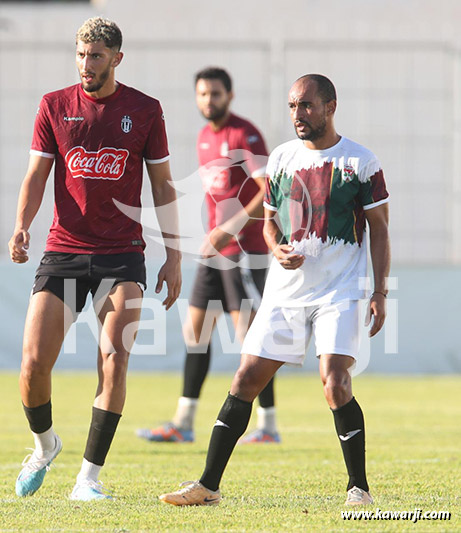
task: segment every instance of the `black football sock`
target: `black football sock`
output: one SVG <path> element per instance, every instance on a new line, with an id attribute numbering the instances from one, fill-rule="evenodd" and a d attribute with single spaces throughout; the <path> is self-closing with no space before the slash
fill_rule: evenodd
<path id="1" fill-rule="evenodd" d="M 264 389 L 260 393 L 258 397 L 260 406 L 263 408 L 267 408 L 274 407 L 275 403 L 274 394 L 274 378 L 271 379 Z"/>
<path id="2" fill-rule="evenodd" d="M 31 408 L 27 407 L 23 404 L 23 408 L 30 427 L 31 431 L 38 434 L 43 433 L 52 427 L 52 414 L 51 399 L 48 402 L 40 406 Z"/>
<path id="3" fill-rule="evenodd" d="M 366 477 L 365 464 L 365 429 L 363 412 L 354 397 L 347 404 L 337 409 L 332 409 L 335 423 L 336 431 L 340 440 L 349 478 L 347 490 L 356 486 L 368 492 L 369 489 Z"/>
<path id="4" fill-rule="evenodd" d="M 211 347 L 209 344 L 205 353 L 192 353 L 186 352 L 186 357 L 184 370 L 183 397 L 197 399 L 199 398 L 201 389 L 208 372 L 211 355 Z"/>
<path id="5" fill-rule="evenodd" d="M 207 488 L 214 491 L 218 489 L 224 471 L 234 448 L 238 440 L 244 433 L 248 425 L 250 419 L 252 407 L 252 402 L 247 402 L 239 399 L 229 393 L 227 398 L 223 405 L 213 428 L 208 450 L 205 469 L 199 481 Z"/>
<path id="6" fill-rule="evenodd" d="M 92 407 L 92 418 L 84 456 L 86 460 L 99 466 L 103 466 L 114 436 L 121 415 L 119 414 Z"/>

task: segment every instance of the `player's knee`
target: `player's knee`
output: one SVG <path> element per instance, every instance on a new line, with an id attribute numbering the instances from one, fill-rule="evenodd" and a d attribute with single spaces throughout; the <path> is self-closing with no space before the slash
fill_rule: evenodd
<path id="1" fill-rule="evenodd" d="M 232 382 L 231 393 L 243 400 L 248 401 L 253 401 L 259 393 L 263 386 L 260 382 L 258 374 L 250 367 L 240 367 L 237 371 Z"/>
<path id="2" fill-rule="evenodd" d="M 194 331 L 190 323 L 191 322 L 186 322 L 183 327 L 182 330 L 183 335 L 186 346 L 191 345 L 192 345 L 197 342 L 194 333 Z"/>
<path id="3" fill-rule="evenodd" d="M 129 364 L 128 363 L 130 352 L 123 348 L 119 348 L 109 352 L 102 357 L 115 367 L 123 367 Z"/>
<path id="4" fill-rule="evenodd" d="M 333 404 L 335 405 L 343 403 L 345 398 L 347 398 L 351 393 L 351 385 L 349 373 L 342 373 L 336 372 L 334 373 L 330 373 L 322 378 L 323 386 L 325 397 L 330 406 Z"/>
<path id="5" fill-rule="evenodd" d="M 21 379 L 27 381 L 33 381 L 34 378 L 39 377 L 46 376 L 51 373 L 52 367 L 44 361 L 32 356 L 30 356 L 25 352 L 21 365 Z"/>
<path id="6" fill-rule="evenodd" d="M 202 327 L 195 326 L 189 321 L 184 325 L 182 330 L 185 344 L 188 351 L 199 353 L 205 353 L 209 344 L 211 339 L 212 329 L 209 324 Z"/>
<path id="7" fill-rule="evenodd" d="M 102 354 L 103 360 L 103 371 L 105 375 L 109 377 L 116 382 L 124 379 L 127 371 L 129 358 L 129 352 L 123 349 L 119 350 L 115 350 L 109 353 Z"/>

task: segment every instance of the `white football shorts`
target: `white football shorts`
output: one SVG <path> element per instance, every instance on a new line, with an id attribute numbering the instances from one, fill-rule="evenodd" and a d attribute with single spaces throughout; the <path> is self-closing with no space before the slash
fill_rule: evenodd
<path id="1" fill-rule="evenodd" d="M 329 354 L 346 355 L 357 359 L 360 343 L 359 314 L 359 300 L 344 300 L 337 302 L 313 306 L 287 308 L 274 306 L 263 300 L 242 345 L 242 353 L 279 361 L 298 366 L 302 366 L 312 334 L 315 338 L 316 355 Z"/>

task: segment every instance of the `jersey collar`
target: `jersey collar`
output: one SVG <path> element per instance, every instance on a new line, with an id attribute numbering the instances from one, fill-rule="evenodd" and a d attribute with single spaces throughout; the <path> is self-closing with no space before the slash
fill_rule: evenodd
<path id="1" fill-rule="evenodd" d="M 82 87 L 80 83 L 79 88 L 79 90 L 82 96 L 86 99 L 95 103 L 102 104 L 104 104 L 116 99 L 120 94 L 124 87 L 124 85 L 118 82 L 118 86 L 115 92 L 108 96 L 103 98 L 96 98 L 92 97 L 85 92 Z"/>

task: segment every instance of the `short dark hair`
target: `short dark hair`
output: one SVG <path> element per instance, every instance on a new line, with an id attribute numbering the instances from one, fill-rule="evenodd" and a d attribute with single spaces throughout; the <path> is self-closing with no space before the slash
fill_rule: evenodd
<path id="1" fill-rule="evenodd" d="M 195 87 L 200 79 L 210 80 L 215 79 L 220 80 L 223 84 L 227 92 L 232 92 L 232 80 L 228 72 L 221 68 L 217 67 L 208 67 L 198 72 L 195 76 Z"/>
<path id="2" fill-rule="evenodd" d="M 326 76 L 319 74 L 308 74 L 300 77 L 297 81 L 305 79 L 317 82 L 318 91 L 319 95 L 324 103 L 326 103 L 333 100 L 337 100 L 336 90 L 333 84 Z"/>

